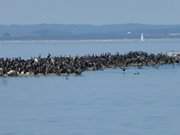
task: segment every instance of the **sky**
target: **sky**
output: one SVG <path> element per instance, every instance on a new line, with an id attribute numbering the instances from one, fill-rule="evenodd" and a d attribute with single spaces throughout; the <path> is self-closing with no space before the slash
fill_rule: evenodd
<path id="1" fill-rule="evenodd" d="M 154 24 L 180 24 L 180 19 L 179 15 L 180 11 L 180 0 L 0 0 L 0 24 L 44 24 L 42 23 L 50 24 L 94 24 L 96 25 L 109 24 L 137 23 Z"/>

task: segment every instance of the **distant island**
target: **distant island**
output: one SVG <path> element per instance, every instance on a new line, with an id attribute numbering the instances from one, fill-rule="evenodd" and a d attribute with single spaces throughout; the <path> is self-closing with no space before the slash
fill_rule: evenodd
<path id="1" fill-rule="evenodd" d="M 101 25 L 97 25 L 75 24 L 35 24 L 33 25 L 0 25 L 0 40 L 78 40 L 105 39 L 136 39 L 140 38 L 141 33 L 144 33 L 144 37 L 147 38 L 180 38 L 180 25 L 161 25 L 139 24 L 123 24 Z"/>

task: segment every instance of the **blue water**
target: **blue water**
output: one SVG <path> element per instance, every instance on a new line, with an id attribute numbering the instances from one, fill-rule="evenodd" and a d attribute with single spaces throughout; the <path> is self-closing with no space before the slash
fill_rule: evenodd
<path id="1" fill-rule="evenodd" d="M 90 72 L 85 72 L 80 76 L 65 76 L 61 77 L 55 76 L 51 76 L 45 77 L 41 76 L 37 77 L 5 78 L 0 78 L 0 135 L 61 135 L 121 135 L 179 135 L 180 131 L 179 124 L 180 126 L 180 65 L 166 65 L 158 68 L 146 67 L 142 69 L 131 68 L 124 72 L 118 69 L 109 69 L 104 71 Z M 79 43 L 70 41 L 64 43 L 56 41 L 55 45 L 51 46 L 54 42 L 49 42 L 44 45 L 38 42 L 39 47 L 35 41 L 31 42 L 21 42 L 20 46 L 17 42 L 5 43 L 0 43 L 0 55 L 10 57 L 16 56 L 31 57 L 39 53 L 45 56 L 50 50 L 55 55 L 76 55 L 76 53 L 84 54 L 90 52 L 100 53 L 106 51 L 115 52 L 119 51 L 124 52 L 131 50 L 137 50 L 142 49 L 150 52 L 153 51 L 157 52 L 162 51 L 176 50 L 180 49 L 179 41 L 155 40 L 141 43 L 137 41 L 117 41 L 112 43 L 103 42 L 99 43 L 95 42 Z M 142 45 L 137 47 L 137 43 Z"/>
<path id="2" fill-rule="evenodd" d="M 78 55 L 95 54 L 99 54 L 105 52 L 117 53 L 115 52 L 125 53 L 131 51 L 143 51 L 155 53 L 161 52 L 174 51 L 172 50 L 180 51 L 180 39 L 161 39 L 159 40 L 145 40 L 145 42 L 142 42 L 138 40 L 123 40 L 101 41 L 0 41 L 0 57 L 17 57 L 17 56 L 25 58 L 33 57 L 41 55 L 42 56 L 47 56 L 50 52 L 53 56 L 66 55 Z"/>

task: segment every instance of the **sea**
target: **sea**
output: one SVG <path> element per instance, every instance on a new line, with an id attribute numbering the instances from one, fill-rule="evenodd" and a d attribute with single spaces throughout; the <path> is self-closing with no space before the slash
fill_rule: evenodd
<path id="1" fill-rule="evenodd" d="M 176 65 L 166 65 L 155 67 L 129 68 L 124 72 L 120 69 L 106 69 L 103 71 L 90 71 L 84 72 L 79 76 L 72 75 L 68 76 L 59 76 L 51 75 L 47 76 L 25 77 L 0 77 L 0 135 L 88 135 L 180 135 L 180 65 Z M 94 40 L 48 41 L 0 41 L 0 57 L 8 58 L 19 57 L 26 59 L 40 56 L 45 58 L 49 53 L 53 56 L 77 56 L 93 54 L 100 54 L 109 52 L 113 54 L 118 52 L 123 54 L 132 51 L 145 51 L 149 53 L 164 53 L 172 51 L 180 51 L 180 39 L 147 39 L 143 42 L 136 40 Z"/>

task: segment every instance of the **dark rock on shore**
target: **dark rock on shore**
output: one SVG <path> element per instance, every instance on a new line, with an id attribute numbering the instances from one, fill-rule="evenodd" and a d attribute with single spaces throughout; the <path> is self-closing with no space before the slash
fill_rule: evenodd
<path id="1" fill-rule="evenodd" d="M 70 57 L 72 56 L 66 57 L 51 57 L 51 55 L 46 56 L 48 57 L 42 58 L 40 57 L 28 59 L 27 60 L 19 58 L 0 58 L 0 76 L 27 76 L 36 75 L 43 74 L 41 75 L 56 74 L 56 75 L 73 74 L 80 75 L 82 72 L 92 70 L 100 70 L 108 68 L 121 68 L 124 72 L 128 66 L 135 66 L 139 68 L 143 66 L 155 66 L 165 64 L 173 64 L 180 63 L 180 54 L 178 54 L 174 55 L 158 53 L 160 54 L 149 54 L 145 52 L 130 52 L 126 54 L 118 54 L 120 53 L 114 54 L 106 53 L 99 55 L 90 55 L 82 56 Z"/>

